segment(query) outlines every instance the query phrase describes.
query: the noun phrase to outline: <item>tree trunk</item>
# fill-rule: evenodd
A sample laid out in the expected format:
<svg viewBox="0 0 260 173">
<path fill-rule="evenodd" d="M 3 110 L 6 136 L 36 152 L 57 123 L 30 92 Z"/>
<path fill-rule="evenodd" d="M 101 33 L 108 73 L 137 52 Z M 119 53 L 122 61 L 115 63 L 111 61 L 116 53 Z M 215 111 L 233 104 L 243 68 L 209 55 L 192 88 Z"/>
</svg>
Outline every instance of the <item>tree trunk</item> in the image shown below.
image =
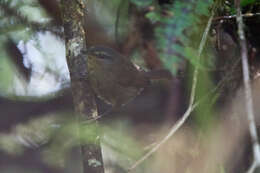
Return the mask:
<svg viewBox="0 0 260 173">
<path fill-rule="evenodd" d="M 80 125 L 79 131 L 80 139 L 84 138 L 85 140 L 87 137 L 87 143 L 80 141 L 81 148 L 81 152 L 83 163 L 83 167 L 84 173 L 104 173 L 103 163 L 100 144 L 100 138 L 98 134 L 98 129 L 97 122 L 93 121 L 92 123 L 86 123 L 89 119 L 93 119 L 93 117 L 97 116 L 97 110 L 94 96 L 87 77 L 88 76 L 86 63 L 87 57 L 82 52 L 86 50 L 86 45 L 85 34 L 84 30 L 83 25 L 84 18 L 86 14 L 86 7 L 83 0 L 61 0 L 61 9 L 64 31 L 65 36 L 66 52 L 66 56 L 69 69 L 70 73 L 72 94 L 73 96 L 74 106 L 77 116 L 79 127 Z M 81 133 L 83 129 L 90 129 L 91 125 L 91 135 L 87 136 L 82 136 L 83 133 Z M 85 128 L 87 125 L 90 127 Z"/>
</svg>

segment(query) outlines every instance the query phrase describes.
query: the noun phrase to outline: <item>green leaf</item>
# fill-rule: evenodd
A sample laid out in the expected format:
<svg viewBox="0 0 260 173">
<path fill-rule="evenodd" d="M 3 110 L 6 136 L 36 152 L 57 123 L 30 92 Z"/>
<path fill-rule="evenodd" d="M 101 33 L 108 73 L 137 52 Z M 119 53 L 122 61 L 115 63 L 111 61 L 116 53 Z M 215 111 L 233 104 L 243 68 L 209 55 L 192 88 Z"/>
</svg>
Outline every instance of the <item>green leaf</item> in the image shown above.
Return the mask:
<svg viewBox="0 0 260 173">
<path fill-rule="evenodd" d="M 159 14 L 153 11 L 148 13 L 144 16 L 147 18 L 153 23 L 158 22 L 156 21 L 160 21 L 161 18 Z"/>
<path fill-rule="evenodd" d="M 154 1 L 152 0 L 131 0 L 129 1 L 140 7 L 144 7 L 149 5 Z"/>
<path fill-rule="evenodd" d="M 257 1 L 255 0 L 242 0 L 240 4 L 243 8 L 244 7 L 248 5 L 251 5 Z"/>
</svg>

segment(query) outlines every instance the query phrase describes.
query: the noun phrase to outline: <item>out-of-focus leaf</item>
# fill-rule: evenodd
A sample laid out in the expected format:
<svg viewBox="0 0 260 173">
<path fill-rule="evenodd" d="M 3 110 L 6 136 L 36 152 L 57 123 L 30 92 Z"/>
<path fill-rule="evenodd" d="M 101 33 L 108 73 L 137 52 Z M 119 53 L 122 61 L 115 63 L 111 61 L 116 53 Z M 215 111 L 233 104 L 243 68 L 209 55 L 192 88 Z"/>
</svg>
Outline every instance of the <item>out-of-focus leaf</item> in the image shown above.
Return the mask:
<svg viewBox="0 0 260 173">
<path fill-rule="evenodd" d="M 161 18 L 159 17 L 161 16 L 157 15 L 159 14 L 153 11 L 152 12 L 148 12 L 146 15 L 147 18 L 153 23 L 158 22 L 156 21 L 160 21 Z"/>
<path fill-rule="evenodd" d="M 14 64 L 20 73 L 24 76 L 27 81 L 28 82 L 30 78 L 31 73 L 31 69 L 26 68 L 23 63 L 23 56 L 19 49 L 18 49 L 16 45 L 13 41 L 9 39 L 5 45 L 6 45 L 6 47 L 7 53 L 8 53 L 11 60 Z"/>
<path fill-rule="evenodd" d="M 242 0 L 240 4 L 243 8 L 244 7 L 248 5 L 253 5 L 254 2 L 255 4 L 256 0 Z"/>
<path fill-rule="evenodd" d="M 190 60 L 195 64 L 197 58 L 191 59 L 195 56 L 190 57 L 186 57 L 187 56 L 185 48 L 190 46 L 193 41 L 189 37 L 190 34 L 198 31 L 201 26 L 197 24 L 200 16 L 205 15 L 209 15 L 209 8 L 212 3 L 212 0 L 198 0 L 200 1 L 189 0 L 183 1 L 177 0 L 173 2 L 175 3 L 169 4 L 159 8 L 161 9 L 149 13 L 145 16 L 153 22 L 158 21 L 160 24 L 155 27 L 155 35 L 157 43 L 157 47 L 162 61 L 167 69 L 168 68 L 174 75 L 181 67 L 177 64 L 183 61 L 184 57 Z M 172 16 L 162 15 L 160 11 L 165 11 L 170 14 L 174 14 Z"/>
<path fill-rule="evenodd" d="M 192 65 L 195 65 L 193 66 L 200 68 L 198 69 L 203 69 L 203 64 L 202 66 L 201 62 L 198 62 L 198 51 L 193 48 L 189 47 L 186 47 L 185 50 L 185 54 L 188 59 Z"/>
<path fill-rule="evenodd" d="M 12 84 L 14 75 L 14 71 L 12 69 L 10 60 L 7 58 L 5 58 L 9 55 L 6 55 L 5 49 L 2 47 L 0 47 L 0 95 L 2 91 L 3 92 L 6 93 L 10 88 Z"/>
<path fill-rule="evenodd" d="M 59 5 L 58 1 L 54 0 L 50 1 L 51 0 L 38 0 L 40 5 L 45 9 L 50 16 L 52 16 L 52 17 L 55 21 L 58 24 L 62 24 L 61 18 L 60 14 Z"/>
<path fill-rule="evenodd" d="M 130 0 L 131 2 L 138 6 L 143 7 L 150 5 L 153 1 L 154 0 Z"/>
</svg>

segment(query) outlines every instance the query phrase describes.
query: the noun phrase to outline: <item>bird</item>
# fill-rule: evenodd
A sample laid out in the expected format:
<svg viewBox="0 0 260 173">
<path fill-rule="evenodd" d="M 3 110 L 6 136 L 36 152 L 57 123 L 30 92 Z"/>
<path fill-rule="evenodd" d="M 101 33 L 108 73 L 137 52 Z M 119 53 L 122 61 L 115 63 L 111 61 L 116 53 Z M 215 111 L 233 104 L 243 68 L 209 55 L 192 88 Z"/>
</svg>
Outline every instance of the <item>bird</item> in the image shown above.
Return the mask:
<svg viewBox="0 0 260 173">
<path fill-rule="evenodd" d="M 121 54 L 117 51 L 111 48 L 104 46 L 93 46 L 88 48 L 87 53 L 88 58 L 87 61 L 87 65 L 88 73 L 90 84 L 96 95 L 102 100 L 106 103 L 112 105 L 112 107 L 119 107 L 127 104 L 142 92 L 144 88 L 151 84 L 151 80 L 156 79 L 165 78 L 169 79 L 172 78 L 171 73 L 167 70 L 148 71 L 148 72 L 141 69 L 131 62 L 130 58 L 127 57 Z"/>
</svg>

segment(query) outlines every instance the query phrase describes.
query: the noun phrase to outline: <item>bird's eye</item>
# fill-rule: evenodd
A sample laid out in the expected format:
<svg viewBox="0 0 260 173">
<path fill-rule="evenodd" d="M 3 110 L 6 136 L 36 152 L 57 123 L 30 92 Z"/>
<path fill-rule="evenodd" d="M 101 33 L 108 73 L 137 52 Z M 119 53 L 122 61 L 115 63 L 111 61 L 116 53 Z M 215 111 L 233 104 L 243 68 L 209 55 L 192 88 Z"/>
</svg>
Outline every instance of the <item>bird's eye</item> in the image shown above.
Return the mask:
<svg viewBox="0 0 260 173">
<path fill-rule="evenodd" d="M 107 55 L 108 54 L 99 53 L 99 55 L 98 53 L 96 57 L 100 59 L 111 60 L 112 60 L 111 56 Z"/>
<path fill-rule="evenodd" d="M 104 59 L 110 59 L 109 56 L 101 54 L 102 55 L 98 55 L 97 58 Z"/>
</svg>

